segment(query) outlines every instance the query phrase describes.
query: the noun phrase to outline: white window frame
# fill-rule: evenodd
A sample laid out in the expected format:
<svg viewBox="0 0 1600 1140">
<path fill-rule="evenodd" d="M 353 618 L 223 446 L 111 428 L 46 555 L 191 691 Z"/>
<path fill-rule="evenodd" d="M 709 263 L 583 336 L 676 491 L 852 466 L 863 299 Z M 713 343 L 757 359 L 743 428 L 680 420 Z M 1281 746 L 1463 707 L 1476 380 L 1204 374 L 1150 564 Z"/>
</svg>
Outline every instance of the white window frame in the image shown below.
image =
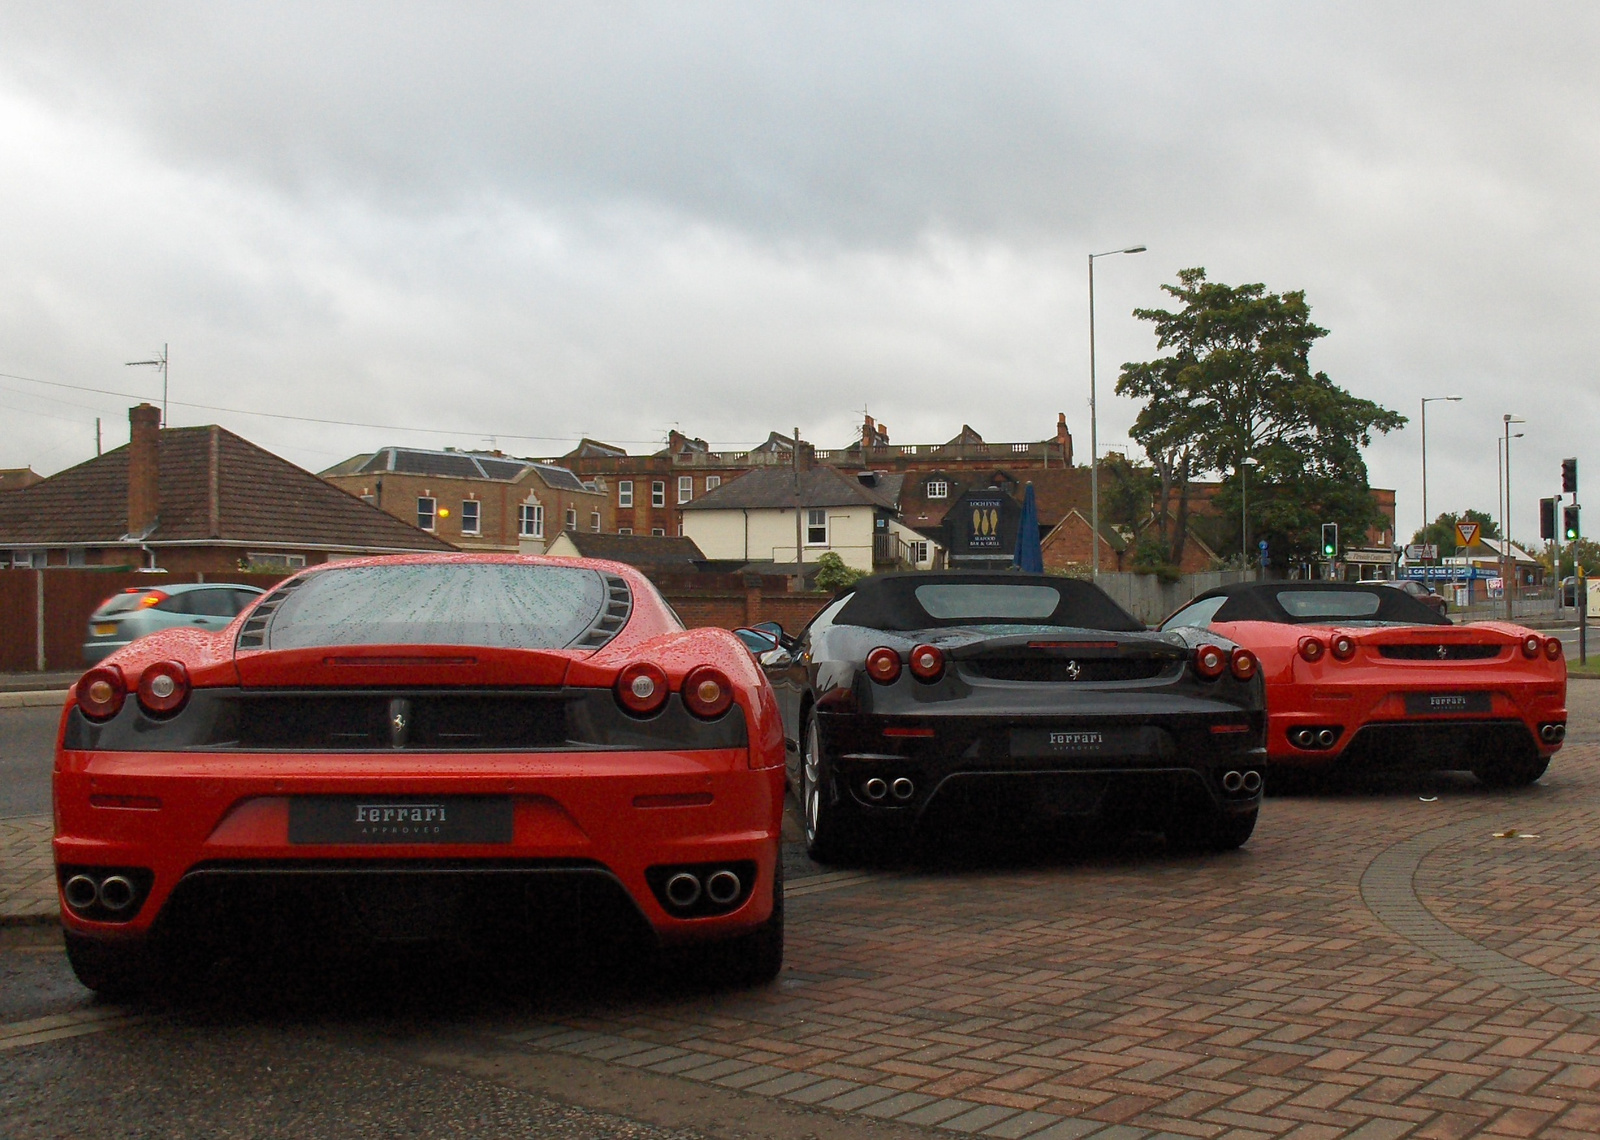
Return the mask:
<svg viewBox="0 0 1600 1140">
<path fill-rule="evenodd" d="M 919 565 L 929 560 L 929 544 L 927 540 L 918 540 L 911 543 L 913 563 Z"/>
<path fill-rule="evenodd" d="M 597 511 L 590 512 L 590 527 L 591 531 L 597 533 L 601 532 L 602 526 L 602 519 L 601 512 Z"/>
<path fill-rule="evenodd" d="M 306 566 L 306 556 L 302 554 L 291 554 L 279 552 L 247 552 L 245 558 L 247 563 L 253 566 L 271 566 L 290 570 L 301 569 Z"/>
<path fill-rule="evenodd" d="M 666 485 L 664 481 L 652 481 L 651 503 L 652 507 L 660 508 L 666 506 Z"/>
<path fill-rule="evenodd" d="M 575 507 L 567 507 L 564 513 L 564 528 L 570 532 L 577 532 L 577 522 L 578 513 Z"/>
<path fill-rule="evenodd" d="M 429 496 L 417 496 L 417 524 L 418 528 L 430 533 L 435 531 L 438 519 L 436 498 Z M 423 523 L 425 517 L 427 522 Z"/>
<path fill-rule="evenodd" d="M 519 506 L 519 537 L 540 539 L 544 538 L 544 509 L 541 503 L 524 503 Z"/>
<path fill-rule="evenodd" d="M 705 490 L 708 493 L 721 485 L 722 479 L 720 475 L 708 475 L 705 480 Z"/>
<path fill-rule="evenodd" d="M 618 506 L 622 508 L 633 508 L 633 480 L 618 480 Z"/>
<path fill-rule="evenodd" d="M 462 501 L 461 508 L 461 534 L 466 535 L 481 535 L 481 501 L 470 499 Z"/>
<path fill-rule="evenodd" d="M 947 480 L 929 480 L 926 485 L 926 498 L 931 500 L 938 499 L 945 499 L 949 497 L 949 485 Z"/>
<path fill-rule="evenodd" d="M 805 530 L 805 547 L 828 547 L 828 515 L 826 509 L 819 508 L 807 509 L 807 514 Z M 818 541 L 813 537 L 815 530 L 820 528 L 823 537 Z M 816 521 L 820 515 L 820 524 Z"/>
<path fill-rule="evenodd" d="M 664 528 L 656 527 L 651 529 L 651 536 L 665 536 L 665 532 Z"/>
<path fill-rule="evenodd" d="M 619 527 L 617 533 L 620 535 L 632 535 L 634 530 L 630 527 Z"/>
<path fill-rule="evenodd" d="M 677 487 L 677 501 L 679 505 L 692 501 L 694 492 L 692 475 L 678 476 Z"/>
</svg>

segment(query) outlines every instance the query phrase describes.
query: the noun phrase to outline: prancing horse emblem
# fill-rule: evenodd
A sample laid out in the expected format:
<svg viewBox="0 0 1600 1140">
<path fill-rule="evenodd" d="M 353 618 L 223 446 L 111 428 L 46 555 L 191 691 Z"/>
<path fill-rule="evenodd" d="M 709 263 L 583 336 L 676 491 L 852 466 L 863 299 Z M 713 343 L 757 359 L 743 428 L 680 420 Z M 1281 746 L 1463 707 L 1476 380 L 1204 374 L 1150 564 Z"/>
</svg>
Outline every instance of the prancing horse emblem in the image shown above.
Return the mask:
<svg viewBox="0 0 1600 1140">
<path fill-rule="evenodd" d="M 1437 648 L 1437 657 L 1442 660 L 1447 659 L 1447 646 L 1441 643 Z"/>
<path fill-rule="evenodd" d="M 1080 678 L 1082 671 L 1080 664 L 1077 660 L 1069 660 L 1066 665 L 1065 669 L 1067 676 L 1070 681 L 1076 681 Z"/>
<path fill-rule="evenodd" d="M 411 702 L 403 698 L 393 698 L 388 703 L 388 722 L 390 743 L 392 748 L 402 748 L 406 746 L 411 720 Z"/>
</svg>

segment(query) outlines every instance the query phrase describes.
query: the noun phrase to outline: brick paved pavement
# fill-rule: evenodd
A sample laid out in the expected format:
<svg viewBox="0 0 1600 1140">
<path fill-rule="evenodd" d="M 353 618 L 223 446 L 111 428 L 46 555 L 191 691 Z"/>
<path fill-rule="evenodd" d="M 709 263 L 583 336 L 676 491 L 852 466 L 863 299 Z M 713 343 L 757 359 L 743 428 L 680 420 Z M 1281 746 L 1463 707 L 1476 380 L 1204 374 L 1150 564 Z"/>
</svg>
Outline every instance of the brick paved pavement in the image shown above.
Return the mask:
<svg viewBox="0 0 1600 1140">
<path fill-rule="evenodd" d="M 1238 855 L 1172 858 L 1154 846 L 1091 857 L 939 871 L 912 868 L 814 883 L 792 899 L 790 963 L 778 987 L 755 993 L 559 1001 L 496 1029 L 501 1049 L 561 1051 L 855 1113 L 998 1137 L 1337 1137 L 1593 1136 L 1600 1131 L 1600 1022 L 1554 1000 L 1583 1001 L 1600 961 L 1593 939 L 1599 866 L 1585 856 L 1600 828 L 1600 747 L 1568 748 L 1542 786 L 1515 793 L 1488 793 L 1467 777 L 1423 776 L 1372 790 L 1269 799 L 1257 837 Z M 1390 851 L 1417 864 L 1377 906 L 1398 929 L 1431 906 L 1479 957 L 1480 974 L 1384 923 L 1363 901 L 1363 873 Z M 1497 839 L 1505 831 L 1541 839 Z"/>
<path fill-rule="evenodd" d="M 0 925 L 54 921 L 59 910 L 50 845 L 53 824 L 49 816 L 0 819 Z"/>
</svg>

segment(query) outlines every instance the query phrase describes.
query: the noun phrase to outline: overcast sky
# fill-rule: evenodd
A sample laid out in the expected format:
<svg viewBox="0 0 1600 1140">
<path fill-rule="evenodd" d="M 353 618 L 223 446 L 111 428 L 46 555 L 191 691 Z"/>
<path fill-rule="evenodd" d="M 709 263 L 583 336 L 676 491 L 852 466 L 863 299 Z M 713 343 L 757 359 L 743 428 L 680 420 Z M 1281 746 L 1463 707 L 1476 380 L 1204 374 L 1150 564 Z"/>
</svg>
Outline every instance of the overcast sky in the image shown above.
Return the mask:
<svg viewBox="0 0 1600 1140">
<path fill-rule="evenodd" d="M 172 424 L 219 423 L 313 470 L 385 444 L 503 448 L 517 454 L 560 454 L 582 433 L 648 452 L 672 425 L 722 446 L 746 446 L 794 425 L 821 447 L 844 445 L 867 407 L 899 443 L 944 441 L 968 423 L 994 442 L 1045 438 L 1060 410 L 1088 455 L 1086 254 L 1142 242 L 1150 252 L 1096 263 L 1102 445 L 1122 445 L 1137 407 L 1110 394 L 1120 362 L 1154 356 L 1154 339 L 1129 310 L 1160 303 L 1178 268 L 1203 264 L 1215 280 L 1304 290 L 1327 336 L 1312 358 L 1339 383 L 1413 419 L 1367 453 L 1374 484 L 1398 488 L 1403 531 L 1420 519 L 1418 398 L 1460 394 L 1462 403 L 1429 405 L 1429 512 L 1496 505 L 1496 439 L 1507 411 L 1529 421 L 1513 445 L 1514 531 L 1536 534 L 1536 498 L 1559 489 L 1559 458 L 1578 454 L 1588 483 L 1600 486 L 1596 265 L 1600 265 L 1600 8 L 1582 4 L 659 5 L 0 4 L 0 399 L 0 464 L 53 472 L 92 456 L 97 414 L 109 448 L 126 441 L 128 399 L 24 382 L 23 377 L 160 399 L 156 371 L 123 366 L 171 344 Z M 273 412 L 380 426 L 302 424 L 243 412 Z"/>
</svg>

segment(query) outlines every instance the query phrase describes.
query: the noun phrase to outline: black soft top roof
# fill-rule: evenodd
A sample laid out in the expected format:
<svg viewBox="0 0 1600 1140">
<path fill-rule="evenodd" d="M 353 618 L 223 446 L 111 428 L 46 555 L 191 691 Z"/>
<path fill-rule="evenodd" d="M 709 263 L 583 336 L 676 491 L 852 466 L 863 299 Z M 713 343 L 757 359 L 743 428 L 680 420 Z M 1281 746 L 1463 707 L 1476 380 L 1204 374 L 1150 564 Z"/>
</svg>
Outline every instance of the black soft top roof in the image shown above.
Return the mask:
<svg viewBox="0 0 1600 1140">
<path fill-rule="evenodd" d="M 1229 598 L 1211 620 L 1216 622 L 1239 621 L 1262 621 L 1289 624 L 1337 625 L 1370 622 L 1422 625 L 1451 625 L 1450 620 L 1402 590 L 1382 584 L 1287 580 L 1252 583 L 1242 583 L 1218 587 L 1198 595 L 1191 603 L 1220 596 Z M 1358 617 L 1316 616 L 1300 617 L 1291 615 L 1279 602 L 1278 595 L 1283 592 L 1365 593 L 1378 595 L 1379 603 L 1375 613 Z"/>
<path fill-rule="evenodd" d="M 1134 632 L 1147 628 L 1092 582 L 1063 577 L 1012 572 L 968 572 L 952 571 L 873 575 L 858 582 L 834 622 L 888 631 L 908 631 L 932 628 L 998 624 L 1048 625 L 1113 631 Z M 1045 586 L 1055 589 L 1060 599 L 1054 611 L 1045 616 L 1024 618 L 995 616 L 934 617 L 917 599 L 917 587 L 942 584 Z"/>
</svg>

